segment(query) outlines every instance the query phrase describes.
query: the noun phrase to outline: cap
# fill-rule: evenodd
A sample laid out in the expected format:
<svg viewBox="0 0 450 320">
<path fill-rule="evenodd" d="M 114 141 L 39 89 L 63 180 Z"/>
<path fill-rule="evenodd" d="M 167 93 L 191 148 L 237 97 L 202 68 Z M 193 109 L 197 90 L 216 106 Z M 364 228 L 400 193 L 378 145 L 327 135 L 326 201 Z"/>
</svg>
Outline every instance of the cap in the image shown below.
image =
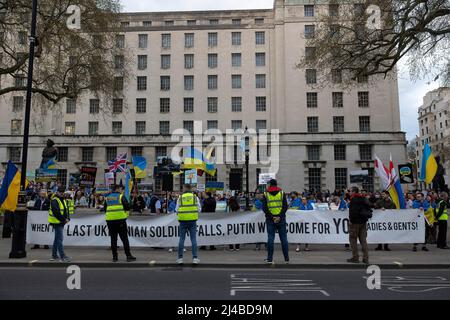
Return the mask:
<svg viewBox="0 0 450 320">
<path fill-rule="evenodd" d="M 277 181 L 275 179 L 271 179 L 269 182 L 269 186 L 277 186 Z"/>
</svg>

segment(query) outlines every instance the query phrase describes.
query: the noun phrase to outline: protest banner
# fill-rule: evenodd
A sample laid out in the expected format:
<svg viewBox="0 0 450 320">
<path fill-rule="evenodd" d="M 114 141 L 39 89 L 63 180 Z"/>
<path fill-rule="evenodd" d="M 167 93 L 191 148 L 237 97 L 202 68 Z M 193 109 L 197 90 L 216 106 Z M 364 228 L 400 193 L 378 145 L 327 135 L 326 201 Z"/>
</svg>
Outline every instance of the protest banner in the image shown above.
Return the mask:
<svg viewBox="0 0 450 320">
<path fill-rule="evenodd" d="M 95 167 L 82 167 L 80 170 L 81 175 L 80 177 L 80 181 L 79 183 L 80 187 L 89 187 L 93 188 L 95 185 L 95 181 L 97 172 L 97 168 Z"/>
</svg>

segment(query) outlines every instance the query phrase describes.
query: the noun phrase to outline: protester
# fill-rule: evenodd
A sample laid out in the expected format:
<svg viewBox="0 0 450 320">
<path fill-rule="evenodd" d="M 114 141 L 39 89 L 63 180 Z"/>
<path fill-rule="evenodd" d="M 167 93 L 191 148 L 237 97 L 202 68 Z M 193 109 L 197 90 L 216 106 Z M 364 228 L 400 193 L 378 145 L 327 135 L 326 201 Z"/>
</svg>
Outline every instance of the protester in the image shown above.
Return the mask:
<svg viewBox="0 0 450 320">
<path fill-rule="evenodd" d="M 133 192 L 132 199 L 133 212 L 137 212 L 142 214 L 145 209 L 145 201 L 143 197 L 136 192 Z"/>
<path fill-rule="evenodd" d="M 106 216 L 105 217 L 110 235 L 111 239 L 111 247 L 113 258 L 112 262 L 117 262 L 118 260 L 117 241 L 119 236 L 123 244 L 127 262 L 135 261 L 136 259 L 131 253 L 128 236 L 127 220 L 128 216 L 128 211 L 130 210 L 130 206 L 125 196 L 119 192 L 119 187 L 115 185 L 111 187 L 112 192 L 106 196 L 105 207 Z"/>
<path fill-rule="evenodd" d="M 151 195 L 149 206 L 150 211 L 152 214 L 156 214 L 158 215 L 162 213 L 161 208 L 162 210 L 162 207 L 160 199 L 154 194 Z"/>
<path fill-rule="evenodd" d="M 38 192 L 39 196 L 35 199 L 33 210 L 38 211 L 48 211 L 50 208 L 50 200 L 47 196 L 47 194 L 45 190 L 41 190 Z M 30 249 L 40 249 L 40 245 L 36 244 Z M 49 245 L 44 245 L 44 249 L 49 249 Z"/>
<path fill-rule="evenodd" d="M 264 194 L 263 201 L 263 211 L 265 212 L 268 237 L 267 245 L 268 249 L 268 256 L 265 261 L 269 264 L 273 264 L 274 243 L 276 230 L 278 232 L 282 246 L 283 256 L 284 254 L 285 263 L 289 264 L 289 248 L 287 236 L 287 231 L 286 214 L 288 207 L 287 199 L 285 193 L 277 185 L 277 181 L 273 179 L 269 181 L 269 184 L 267 190 Z"/>
<path fill-rule="evenodd" d="M 202 213 L 214 213 L 216 210 L 216 201 L 211 192 L 207 192 L 206 194 L 206 198 L 203 202 L 202 207 Z M 210 246 L 210 250 L 216 250 L 216 246 L 212 245 Z M 206 246 L 202 246 L 201 248 L 200 246 L 200 250 L 206 250 Z"/>
<path fill-rule="evenodd" d="M 438 204 L 435 210 L 436 214 L 436 218 L 438 221 L 438 228 L 437 247 L 440 249 L 450 249 L 447 246 L 447 239 L 448 217 L 448 208 L 450 207 L 449 202 L 449 197 L 447 192 L 441 192 Z"/>
<path fill-rule="evenodd" d="M 349 237 L 352 254 L 352 258 L 348 259 L 347 262 L 352 263 L 359 263 L 358 242 L 358 238 L 362 247 L 363 255 L 363 263 L 369 264 L 369 257 L 367 241 L 367 221 L 373 215 L 368 200 L 363 195 L 359 193 L 359 189 L 356 187 L 352 187 L 350 194 L 351 198 L 349 206 Z"/>
<path fill-rule="evenodd" d="M 418 209 L 424 213 L 428 211 L 431 207 L 429 202 L 425 199 L 424 198 L 424 194 L 420 192 L 418 192 L 417 191 L 415 200 L 413 201 L 412 208 L 414 209 Z M 427 246 L 426 248 L 427 239 L 430 231 L 430 227 L 427 222 L 425 225 L 426 229 L 425 243 L 423 244 L 422 251 L 428 251 Z M 413 251 L 417 253 L 417 246 L 416 242 L 413 246 Z"/>
<path fill-rule="evenodd" d="M 197 253 L 197 223 L 199 216 L 199 212 L 201 212 L 201 206 L 199 198 L 193 193 L 191 185 L 186 184 L 184 187 L 184 192 L 178 199 L 176 206 L 176 211 L 178 215 L 179 227 L 179 235 L 178 258 L 176 263 L 180 265 L 183 264 L 183 260 L 184 246 L 187 232 L 188 232 L 191 240 L 192 246 L 193 264 L 196 265 L 200 263 Z"/>
<path fill-rule="evenodd" d="M 69 222 L 69 213 L 68 208 L 67 209 L 64 198 L 65 187 L 59 187 L 56 194 L 52 198 L 49 211 L 48 220 L 49 224 L 52 225 L 54 232 L 54 240 L 52 250 L 52 257 L 49 261 L 55 261 L 59 259 L 62 262 L 71 262 L 71 258 L 67 256 L 64 251 L 63 242 L 64 225 Z"/>
<path fill-rule="evenodd" d="M 227 212 L 237 212 L 240 210 L 240 206 L 238 201 L 236 197 L 233 196 L 228 199 L 227 208 Z M 229 245 L 229 249 L 232 251 L 239 251 L 240 249 L 240 244 L 235 244 L 237 245 Z"/>
<path fill-rule="evenodd" d="M 375 204 L 375 209 L 380 209 L 384 211 L 384 210 L 389 209 L 396 209 L 396 205 L 395 204 L 392 200 L 390 196 L 388 191 L 383 191 L 381 195 L 381 197 Z M 383 250 L 383 244 L 378 244 L 377 248 L 374 250 L 379 251 Z M 384 244 L 384 250 L 387 251 L 391 251 L 388 244 Z"/>
<path fill-rule="evenodd" d="M 314 210 L 313 202 L 314 203 L 316 202 L 313 200 L 307 201 L 309 200 L 305 197 L 303 197 L 300 204 L 299 205 L 299 210 L 307 211 Z M 296 252 L 300 252 L 301 250 L 301 244 L 297 244 Z M 305 250 L 306 252 L 310 251 L 309 246 L 309 244 L 305 244 Z"/>
</svg>

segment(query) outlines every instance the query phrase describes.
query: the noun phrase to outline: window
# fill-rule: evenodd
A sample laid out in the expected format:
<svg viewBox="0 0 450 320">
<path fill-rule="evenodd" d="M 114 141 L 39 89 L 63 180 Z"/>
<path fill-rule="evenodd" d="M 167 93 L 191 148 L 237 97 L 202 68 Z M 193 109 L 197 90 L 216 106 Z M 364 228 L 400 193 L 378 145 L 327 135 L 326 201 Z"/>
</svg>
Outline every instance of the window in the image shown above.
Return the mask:
<svg viewBox="0 0 450 320">
<path fill-rule="evenodd" d="M 335 145 L 334 148 L 334 157 L 335 161 L 345 161 L 346 159 L 346 145 Z"/>
<path fill-rule="evenodd" d="M 207 123 L 207 129 L 210 130 L 214 129 L 218 129 L 218 121 L 216 120 L 208 120 Z"/>
<path fill-rule="evenodd" d="M 210 25 L 218 25 L 219 24 L 219 20 L 217 19 L 210 19 L 209 22 Z"/>
<path fill-rule="evenodd" d="M 116 70 L 120 70 L 124 69 L 124 56 L 122 55 L 116 55 L 115 58 L 114 63 L 115 61 L 115 68 Z"/>
<path fill-rule="evenodd" d="M 152 21 L 143 21 L 143 26 L 146 27 L 151 27 L 152 25 Z"/>
<path fill-rule="evenodd" d="M 124 78 L 122 77 L 115 77 L 114 80 L 114 90 L 117 91 L 123 91 L 124 87 Z"/>
<path fill-rule="evenodd" d="M 256 120 L 256 131 L 259 132 L 261 130 L 266 130 L 267 128 L 267 121 L 265 120 Z"/>
<path fill-rule="evenodd" d="M 356 3 L 358 4 L 354 4 L 354 13 L 356 16 L 360 16 L 364 15 L 365 11 L 365 5 L 361 3 Z"/>
<path fill-rule="evenodd" d="M 124 49 L 125 47 L 125 35 L 116 35 L 116 48 L 120 49 Z"/>
<path fill-rule="evenodd" d="M 241 67 L 241 53 L 232 53 L 232 67 Z"/>
<path fill-rule="evenodd" d="M 370 116 L 360 116 L 359 118 L 359 122 L 360 132 L 370 132 Z"/>
<path fill-rule="evenodd" d="M 314 17 L 314 5 L 305 5 L 304 8 L 304 16 L 307 17 Z"/>
<path fill-rule="evenodd" d="M 169 20 L 165 21 L 165 26 L 174 26 L 174 21 L 172 20 Z"/>
<path fill-rule="evenodd" d="M 322 178 L 321 173 L 322 175 L 321 168 L 309 168 L 308 171 L 308 175 L 309 189 L 312 190 L 316 191 L 320 191 L 322 187 L 321 184 L 321 180 Z"/>
<path fill-rule="evenodd" d="M 184 89 L 188 91 L 190 91 L 194 89 L 194 76 L 185 76 L 184 79 Z"/>
<path fill-rule="evenodd" d="M 184 98 L 184 112 L 187 113 L 193 113 L 194 111 L 194 98 Z"/>
<path fill-rule="evenodd" d="M 242 76 L 240 75 L 232 75 L 232 88 L 235 89 L 241 89 L 242 87 Z"/>
<path fill-rule="evenodd" d="M 316 48 L 314 47 L 306 47 L 305 50 L 305 56 L 306 60 L 308 60 L 310 61 L 314 59 L 316 54 Z"/>
<path fill-rule="evenodd" d="M 14 76 L 15 80 L 15 87 L 18 88 L 25 87 L 26 85 L 26 79 L 24 75 L 16 75 Z"/>
<path fill-rule="evenodd" d="M 345 190 L 347 187 L 347 168 L 335 168 L 335 189 L 338 190 Z"/>
<path fill-rule="evenodd" d="M 308 159 L 310 161 L 319 161 L 320 159 L 320 146 L 318 145 L 309 145 L 308 147 L 307 145 L 307 149 Z"/>
<path fill-rule="evenodd" d="M 147 90 L 147 77 L 145 76 L 138 76 L 137 79 L 137 90 L 139 91 L 143 91 Z"/>
<path fill-rule="evenodd" d="M 211 47 L 216 47 L 218 44 L 218 34 L 216 33 L 208 33 L 208 46 Z"/>
<path fill-rule="evenodd" d="M 260 25 L 260 24 L 264 24 L 264 18 L 255 18 L 255 24 Z"/>
<path fill-rule="evenodd" d="M 17 96 L 13 97 L 13 112 L 18 113 L 23 111 L 24 101 L 24 97 L 20 96 Z"/>
<path fill-rule="evenodd" d="M 147 48 L 148 44 L 148 35 L 146 34 L 139 34 L 138 37 L 138 47 L 142 49 L 143 49 Z"/>
<path fill-rule="evenodd" d="M 360 145 L 359 147 L 360 159 L 364 161 L 372 161 L 372 146 L 370 145 Z"/>
<path fill-rule="evenodd" d="M 194 122 L 192 121 L 183 121 L 183 128 L 187 131 L 192 134 L 194 130 Z"/>
<path fill-rule="evenodd" d="M 171 66 L 171 55 L 161 55 L 161 69 L 169 69 Z"/>
<path fill-rule="evenodd" d="M 358 106 L 361 108 L 368 108 L 369 106 L 369 92 L 358 92 Z"/>
<path fill-rule="evenodd" d="M 140 98 L 136 99 L 136 113 L 141 113 L 139 114 L 146 113 L 146 107 L 147 99 L 143 98 Z"/>
<path fill-rule="evenodd" d="M 242 112 L 242 97 L 232 97 L 232 112 Z"/>
<path fill-rule="evenodd" d="M 99 123 L 97 122 L 89 122 L 88 127 L 88 133 L 91 136 L 99 135 L 98 134 Z"/>
<path fill-rule="evenodd" d="M 11 135 L 20 135 L 22 131 L 22 120 L 19 120 L 15 119 L 17 120 L 11 120 Z"/>
<path fill-rule="evenodd" d="M 216 75 L 208 75 L 208 89 L 210 90 L 214 90 L 218 88 L 218 76 Z"/>
<path fill-rule="evenodd" d="M 193 26 L 197 25 L 197 20 L 188 20 L 187 23 L 188 26 Z"/>
<path fill-rule="evenodd" d="M 266 75 L 264 74 L 257 74 L 256 77 L 256 87 L 257 89 L 262 88 L 266 88 Z"/>
<path fill-rule="evenodd" d="M 25 45 L 27 41 L 27 33 L 22 31 L 18 32 L 18 44 L 21 45 Z"/>
<path fill-rule="evenodd" d="M 170 111 L 170 98 L 161 98 L 160 101 L 160 113 L 169 113 Z"/>
<path fill-rule="evenodd" d="M 64 134 L 67 135 L 75 135 L 75 122 L 65 122 L 65 129 Z"/>
<path fill-rule="evenodd" d="M 359 74 L 357 77 L 357 82 L 360 83 L 367 83 L 368 81 L 368 75 L 366 74 Z"/>
<path fill-rule="evenodd" d="M 256 59 L 256 66 L 265 66 L 266 64 L 266 58 L 265 53 L 256 53 L 255 57 Z"/>
<path fill-rule="evenodd" d="M 131 155 L 132 157 L 137 156 L 143 156 L 143 147 L 139 146 L 135 146 L 131 147 Z"/>
<path fill-rule="evenodd" d="M 13 162 L 21 162 L 21 148 L 19 147 L 9 147 L 8 150 L 9 156 L 9 160 L 11 160 Z"/>
<path fill-rule="evenodd" d="M 242 129 L 242 120 L 232 120 L 231 122 L 231 126 L 233 130 L 237 130 Z"/>
<path fill-rule="evenodd" d="M 161 76 L 160 79 L 160 87 L 161 91 L 169 91 L 170 89 L 170 76 Z"/>
<path fill-rule="evenodd" d="M 57 161 L 60 162 L 67 162 L 68 160 L 68 147 L 58 147 L 58 152 Z"/>
<path fill-rule="evenodd" d="M 332 81 L 335 85 L 336 84 L 342 83 L 342 70 L 340 69 L 333 69 L 332 72 Z"/>
<path fill-rule="evenodd" d="M 155 148 L 156 161 L 159 157 L 166 157 L 167 155 L 167 147 L 161 146 L 159 146 Z"/>
<path fill-rule="evenodd" d="M 241 25 L 242 21 L 241 19 L 232 19 L 232 24 L 235 25 Z"/>
<path fill-rule="evenodd" d="M 92 147 L 82 147 L 82 162 L 92 162 L 93 160 L 94 148 Z"/>
<path fill-rule="evenodd" d="M 110 161 L 116 158 L 117 156 L 117 147 L 106 147 L 106 161 Z"/>
<path fill-rule="evenodd" d="M 266 110 L 266 97 L 256 97 L 256 111 L 259 112 L 265 112 Z"/>
<path fill-rule="evenodd" d="M 218 55 L 216 54 L 208 54 L 208 68 L 217 68 L 218 64 Z"/>
<path fill-rule="evenodd" d="M 368 191 L 369 192 L 374 192 L 374 170 L 373 168 L 369 168 L 368 170 L 367 168 L 368 174 L 368 182 L 363 182 L 362 187 L 363 185 L 363 189 Z"/>
<path fill-rule="evenodd" d="M 160 135 L 169 135 L 170 133 L 170 122 L 168 121 L 160 121 L 160 131 L 159 129 Z"/>
<path fill-rule="evenodd" d="M 161 35 L 162 43 L 161 45 L 163 49 L 170 49 L 171 47 L 171 34 L 163 34 Z"/>
<path fill-rule="evenodd" d="M 344 117 L 342 116 L 336 116 L 334 117 L 333 118 L 333 132 L 336 133 L 341 133 L 345 132 L 344 119 Z"/>
<path fill-rule="evenodd" d="M 138 55 L 138 70 L 143 70 L 147 69 L 147 55 Z"/>
<path fill-rule="evenodd" d="M 112 132 L 114 135 L 118 135 L 122 134 L 122 122 L 118 122 L 114 121 L 116 122 L 112 122 Z"/>
<path fill-rule="evenodd" d="M 329 7 L 329 15 L 332 17 L 338 17 L 339 15 L 339 4 L 330 4 Z"/>
<path fill-rule="evenodd" d="M 332 104 L 333 108 L 343 108 L 343 93 L 341 92 L 333 92 L 332 95 Z"/>
<path fill-rule="evenodd" d="M 136 135 L 145 135 L 146 131 L 146 122 L 144 121 L 136 121 Z"/>
<path fill-rule="evenodd" d="M 309 84 L 316 84 L 317 82 L 316 69 L 306 69 L 306 83 Z"/>
<path fill-rule="evenodd" d="M 57 178 L 57 183 L 61 184 L 63 186 L 67 186 L 67 169 L 57 169 L 57 175 L 56 180 Z"/>
<path fill-rule="evenodd" d="M 76 112 L 76 100 L 72 99 L 67 99 L 66 102 L 66 113 L 69 114 L 75 114 Z"/>
<path fill-rule="evenodd" d="M 218 98 L 216 97 L 208 97 L 207 102 L 207 109 L 208 113 L 217 113 L 218 111 Z"/>
<path fill-rule="evenodd" d="M 185 54 L 184 59 L 184 63 L 185 69 L 190 69 L 194 68 L 194 55 L 192 54 Z"/>
<path fill-rule="evenodd" d="M 123 111 L 123 99 L 113 99 L 113 114 L 121 114 Z"/>
<path fill-rule="evenodd" d="M 119 24 L 121 24 L 121 27 L 129 27 L 130 26 L 130 22 L 128 21 L 123 21 Z"/>
<path fill-rule="evenodd" d="M 257 31 L 259 32 L 255 32 L 255 41 L 256 45 L 264 45 L 265 43 L 265 32 L 263 31 Z"/>
<path fill-rule="evenodd" d="M 241 44 L 241 32 L 232 32 L 232 45 L 236 46 L 240 46 Z"/>
<path fill-rule="evenodd" d="M 307 125 L 308 133 L 318 133 L 319 131 L 318 117 L 307 117 Z"/>
<path fill-rule="evenodd" d="M 307 95 L 307 108 L 317 108 L 318 106 L 318 93 L 312 92 L 308 92 Z"/>
<path fill-rule="evenodd" d="M 185 36 L 185 48 L 193 48 L 194 46 L 194 33 L 186 33 Z"/>
<path fill-rule="evenodd" d="M 315 36 L 315 25 L 305 25 L 305 29 L 304 33 L 305 35 L 305 39 L 313 39 Z"/>
</svg>

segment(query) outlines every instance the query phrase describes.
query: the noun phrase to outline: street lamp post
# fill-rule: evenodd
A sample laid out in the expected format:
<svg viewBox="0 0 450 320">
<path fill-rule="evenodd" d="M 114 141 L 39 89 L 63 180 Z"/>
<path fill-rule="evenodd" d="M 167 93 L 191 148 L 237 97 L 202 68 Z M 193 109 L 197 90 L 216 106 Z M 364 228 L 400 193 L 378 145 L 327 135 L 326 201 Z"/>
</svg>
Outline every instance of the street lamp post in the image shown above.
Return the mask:
<svg viewBox="0 0 450 320">
<path fill-rule="evenodd" d="M 8 258 L 26 258 L 26 252 L 25 248 L 26 244 L 27 209 L 26 188 L 26 183 L 27 163 L 28 153 L 29 133 L 31 106 L 33 72 L 35 52 L 36 42 L 37 7 L 37 0 L 32 0 L 32 12 L 31 31 L 29 39 L 29 52 L 28 73 L 26 99 L 25 117 L 24 126 L 21 172 L 21 189 L 19 194 L 18 205 L 13 217 L 12 228 L 12 247 Z"/>
<path fill-rule="evenodd" d="M 246 206 L 245 210 L 250 212 L 250 208 L 249 189 L 249 163 L 250 143 L 250 138 L 248 134 L 248 129 L 246 126 L 245 131 L 245 156 L 246 176 Z"/>
</svg>

